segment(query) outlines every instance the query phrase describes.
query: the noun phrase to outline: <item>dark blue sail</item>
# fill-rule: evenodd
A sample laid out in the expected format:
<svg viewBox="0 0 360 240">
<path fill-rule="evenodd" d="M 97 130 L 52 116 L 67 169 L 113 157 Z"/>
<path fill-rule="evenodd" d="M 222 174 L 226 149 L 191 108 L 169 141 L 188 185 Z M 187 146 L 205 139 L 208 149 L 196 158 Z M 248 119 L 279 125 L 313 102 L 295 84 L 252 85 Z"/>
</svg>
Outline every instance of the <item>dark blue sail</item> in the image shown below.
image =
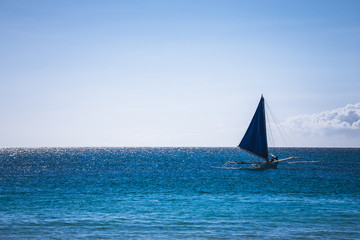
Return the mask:
<svg viewBox="0 0 360 240">
<path fill-rule="evenodd" d="M 267 141 L 266 128 L 265 115 L 264 100 L 263 96 L 262 96 L 258 106 L 249 126 L 242 140 L 239 145 L 240 148 L 250 153 L 266 160 L 268 160 L 268 148 Z"/>
</svg>

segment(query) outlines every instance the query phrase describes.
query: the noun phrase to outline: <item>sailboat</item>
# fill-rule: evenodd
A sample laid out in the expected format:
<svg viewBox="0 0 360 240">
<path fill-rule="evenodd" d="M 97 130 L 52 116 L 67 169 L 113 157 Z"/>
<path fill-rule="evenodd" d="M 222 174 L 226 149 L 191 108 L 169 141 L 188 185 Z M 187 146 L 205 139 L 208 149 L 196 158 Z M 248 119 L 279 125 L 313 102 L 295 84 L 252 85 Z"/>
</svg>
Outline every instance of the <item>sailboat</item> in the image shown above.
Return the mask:
<svg viewBox="0 0 360 240">
<path fill-rule="evenodd" d="M 251 164 L 254 169 L 261 170 L 272 169 L 276 169 L 279 163 L 279 162 L 297 159 L 301 157 L 294 157 L 294 156 L 282 159 L 278 159 L 278 157 L 273 155 L 274 154 L 269 154 L 266 129 L 265 104 L 263 95 L 261 98 L 257 108 L 248 128 L 238 147 L 243 150 L 255 156 L 261 160 L 254 162 L 237 162 L 239 161 L 225 163 L 222 167 L 214 167 L 212 168 L 233 169 L 243 169 L 236 166 L 246 164 Z"/>
</svg>

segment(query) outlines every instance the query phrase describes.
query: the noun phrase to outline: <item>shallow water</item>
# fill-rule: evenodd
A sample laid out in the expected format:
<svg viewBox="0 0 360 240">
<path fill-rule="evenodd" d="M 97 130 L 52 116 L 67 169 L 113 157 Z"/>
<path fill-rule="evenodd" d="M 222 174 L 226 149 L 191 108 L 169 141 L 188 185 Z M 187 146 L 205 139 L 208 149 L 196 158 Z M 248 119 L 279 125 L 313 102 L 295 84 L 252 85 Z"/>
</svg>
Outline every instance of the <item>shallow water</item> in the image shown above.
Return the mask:
<svg viewBox="0 0 360 240">
<path fill-rule="evenodd" d="M 56 238 L 65 239 L 117 238 L 134 239 L 332 239 L 360 239 L 360 149 L 288 148 L 271 149 L 282 157 L 293 155 L 321 162 L 313 163 L 280 163 L 278 169 L 262 171 L 212 169 L 211 166 L 219 166 L 229 160 L 246 161 L 250 156 L 236 148 L 49 148 L 33 149 L 20 148 L 16 149 L 0 149 L 0 235 L 2 239 Z"/>
</svg>

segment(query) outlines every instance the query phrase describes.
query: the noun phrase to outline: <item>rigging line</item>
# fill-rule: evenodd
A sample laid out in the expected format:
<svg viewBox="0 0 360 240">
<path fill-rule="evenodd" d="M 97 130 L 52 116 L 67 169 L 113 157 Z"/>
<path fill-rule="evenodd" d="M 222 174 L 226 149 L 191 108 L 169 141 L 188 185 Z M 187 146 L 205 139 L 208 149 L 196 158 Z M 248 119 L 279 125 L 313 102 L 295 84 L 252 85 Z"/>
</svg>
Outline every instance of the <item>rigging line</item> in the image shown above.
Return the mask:
<svg viewBox="0 0 360 240">
<path fill-rule="evenodd" d="M 291 146 L 295 146 L 294 145 L 287 133 L 280 123 L 278 119 L 277 119 L 275 115 L 272 111 L 269 105 L 266 102 L 266 105 L 269 110 L 269 111 L 275 122 L 280 134 L 283 139 L 285 143 L 289 145 L 288 142 L 290 142 Z"/>
<path fill-rule="evenodd" d="M 276 126 L 281 138 L 283 141 L 286 147 L 287 146 L 289 145 L 287 140 L 280 128 L 279 125 L 279 124 L 276 120 L 276 118 L 275 118 L 273 113 L 271 111 L 270 109 L 271 115 L 274 121 Z"/>
<path fill-rule="evenodd" d="M 287 133 L 287 132 L 279 121 L 276 117 L 274 113 L 273 115 L 274 117 L 278 123 L 280 127 L 280 128 L 290 144 L 290 147 L 294 147 L 294 145 L 291 139 Z M 271 112 L 271 109 L 270 110 Z"/>
<path fill-rule="evenodd" d="M 280 128 L 279 129 L 279 124 L 275 116 L 274 115 L 274 114 L 268 104 L 266 102 L 267 109 L 268 109 L 273 120 L 277 128 L 278 132 L 279 133 L 281 138 L 286 146 L 288 146 L 289 145 Z"/>
<path fill-rule="evenodd" d="M 275 147 L 275 143 L 272 132 L 271 128 L 271 124 L 270 123 L 268 114 L 265 114 L 267 122 L 267 125 L 269 130 L 270 142 L 272 143 L 273 147 Z M 267 104 L 265 100 L 266 106 Z"/>
<path fill-rule="evenodd" d="M 286 134 L 284 130 L 284 129 L 281 128 L 281 124 L 280 123 L 273 112 L 272 111 L 270 107 L 268 105 L 269 111 L 276 124 L 276 126 L 279 132 L 281 137 L 285 144 L 286 145 L 289 147 L 289 139 L 286 138 L 287 135 Z"/>
</svg>

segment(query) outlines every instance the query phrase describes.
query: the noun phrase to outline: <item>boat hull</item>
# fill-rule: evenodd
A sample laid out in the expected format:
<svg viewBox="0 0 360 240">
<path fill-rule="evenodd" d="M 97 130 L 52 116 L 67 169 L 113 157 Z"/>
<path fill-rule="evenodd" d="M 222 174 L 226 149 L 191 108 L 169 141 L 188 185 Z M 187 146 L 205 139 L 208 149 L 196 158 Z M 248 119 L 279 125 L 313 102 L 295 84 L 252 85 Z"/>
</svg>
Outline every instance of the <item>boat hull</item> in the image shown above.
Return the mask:
<svg viewBox="0 0 360 240">
<path fill-rule="evenodd" d="M 263 162 L 259 163 L 256 163 L 252 164 L 253 168 L 257 170 L 263 170 L 272 169 L 276 169 L 278 165 L 278 162 Z"/>
</svg>

